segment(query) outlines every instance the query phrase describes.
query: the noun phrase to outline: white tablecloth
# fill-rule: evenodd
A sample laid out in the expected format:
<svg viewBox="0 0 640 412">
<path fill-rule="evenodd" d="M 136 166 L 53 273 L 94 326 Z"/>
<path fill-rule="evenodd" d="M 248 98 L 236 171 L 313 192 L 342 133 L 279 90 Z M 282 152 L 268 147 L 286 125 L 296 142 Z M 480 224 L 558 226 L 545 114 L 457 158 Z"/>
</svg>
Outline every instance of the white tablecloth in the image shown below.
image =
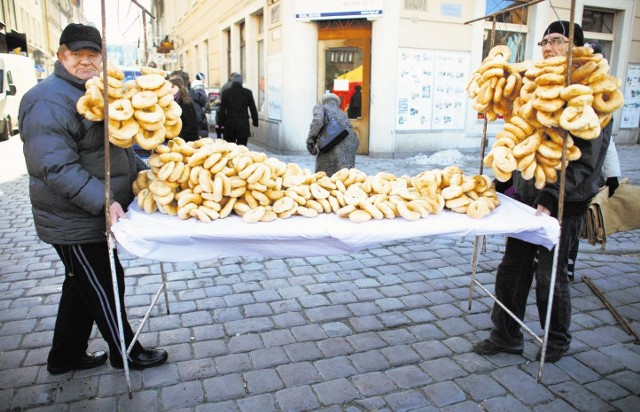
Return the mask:
<svg viewBox="0 0 640 412">
<path fill-rule="evenodd" d="M 261 256 L 274 258 L 315 256 L 350 253 L 388 241 L 427 236 L 454 237 L 485 235 L 507 235 L 551 248 L 558 241 L 559 227 L 557 220 L 545 215 L 536 217 L 535 210 L 500 194 L 501 205 L 483 219 L 474 219 L 447 210 L 411 223 L 399 217 L 389 220 L 372 220 L 365 223 L 356 224 L 332 214 L 322 214 L 314 218 L 297 216 L 266 223 L 247 224 L 235 214 L 206 224 L 195 219 L 184 220 L 159 213 L 149 215 L 140 210 L 135 202 L 129 208 L 126 218 L 121 219 L 111 228 L 120 246 L 133 255 L 157 261 L 180 262 L 208 260 L 231 256 Z"/>
</svg>

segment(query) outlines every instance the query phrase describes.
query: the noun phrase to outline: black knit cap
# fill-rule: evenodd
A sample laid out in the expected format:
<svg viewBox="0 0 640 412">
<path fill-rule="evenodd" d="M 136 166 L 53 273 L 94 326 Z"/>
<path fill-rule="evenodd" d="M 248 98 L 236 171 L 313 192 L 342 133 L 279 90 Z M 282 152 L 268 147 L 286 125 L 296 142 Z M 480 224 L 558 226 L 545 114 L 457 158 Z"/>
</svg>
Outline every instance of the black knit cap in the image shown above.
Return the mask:
<svg viewBox="0 0 640 412">
<path fill-rule="evenodd" d="M 544 37 L 552 33 L 558 33 L 563 35 L 569 39 L 569 34 L 570 24 L 568 21 L 560 20 L 559 21 L 555 21 L 548 26 L 543 35 Z M 584 46 L 584 35 L 580 25 L 574 22 L 574 45 L 579 46 Z"/>
<path fill-rule="evenodd" d="M 64 45 L 71 50 L 74 51 L 84 48 L 91 48 L 101 52 L 102 50 L 102 41 L 101 36 L 97 28 L 91 26 L 75 23 L 71 23 L 65 27 L 60 37 L 59 44 Z"/>
</svg>

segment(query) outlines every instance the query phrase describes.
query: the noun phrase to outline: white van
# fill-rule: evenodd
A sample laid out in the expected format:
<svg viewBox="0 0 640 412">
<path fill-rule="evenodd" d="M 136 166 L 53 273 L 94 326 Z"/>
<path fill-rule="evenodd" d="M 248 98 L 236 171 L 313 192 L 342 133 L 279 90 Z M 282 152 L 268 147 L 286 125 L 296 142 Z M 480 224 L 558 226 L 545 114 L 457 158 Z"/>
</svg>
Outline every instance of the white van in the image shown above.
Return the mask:
<svg viewBox="0 0 640 412">
<path fill-rule="evenodd" d="M 18 111 L 21 98 L 27 91 L 37 83 L 35 64 L 33 60 L 27 57 L 21 55 L 0 53 L 0 141 L 8 140 L 10 136 L 18 133 Z"/>
</svg>

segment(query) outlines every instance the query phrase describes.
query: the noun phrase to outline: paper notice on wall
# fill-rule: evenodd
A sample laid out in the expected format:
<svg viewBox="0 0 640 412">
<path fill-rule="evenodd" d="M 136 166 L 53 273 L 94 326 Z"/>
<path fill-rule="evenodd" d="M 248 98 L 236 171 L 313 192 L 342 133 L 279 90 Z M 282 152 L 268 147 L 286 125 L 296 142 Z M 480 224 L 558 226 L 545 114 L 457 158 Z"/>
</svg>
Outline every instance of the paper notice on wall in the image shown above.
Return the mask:
<svg viewBox="0 0 640 412">
<path fill-rule="evenodd" d="M 627 74 L 624 86 L 624 104 L 621 110 L 621 116 L 620 128 L 635 128 L 640 127 L 640 64 L 629 64 L 627 70 Z"/>
<path fill-rule="evenodd" d="M 435 57 L 434 51 L 414 49 L 399 49 L 399 56 L 397 87 L 397 107 L 396 128 L 404 130 L 423 129 L 431 129 L 432 110 Z"/>
<path fill-rule="evenodd" d="M 470 54 L 466 52 L 448 52 L 417 49 L 400 49 L 399 54 L 397 84 L 397 100 L 396 129 L 403 130 L 464 129 L 465 123 L 467 102 L 466 87 L 469 75 Z"/>
</svg>

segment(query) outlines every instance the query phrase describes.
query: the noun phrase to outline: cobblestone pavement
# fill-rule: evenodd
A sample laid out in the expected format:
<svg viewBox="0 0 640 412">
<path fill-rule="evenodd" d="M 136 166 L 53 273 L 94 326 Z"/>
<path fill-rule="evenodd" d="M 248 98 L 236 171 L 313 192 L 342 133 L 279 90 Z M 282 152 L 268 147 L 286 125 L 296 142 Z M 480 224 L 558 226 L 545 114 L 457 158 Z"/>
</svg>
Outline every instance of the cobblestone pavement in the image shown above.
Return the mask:
<svg viewBox="0 0 640 412">
<path fill-rule="evenodd" d="M 473 239 L 418 238 L 406 241 L 386 243 L 354 254 L 307 258 L 273 259 L 232 257 L 213 261 L 162 265 L 122 253 L 126 272 L 128 314 L 136 327 L 161 284 L 162 269 L 167 273 L 170 311 L 167 315 L 162 297 L 139 338 L 144 345 L 164 347 L 170 352 L 169 361 L 160 367 L 130 373 L 134 397 L 129 400 L 123 372 L 107 366 L 55 376 L 47 374 L 46 364 L 63 276 L 62 266 L 52 248 L 37 239 L 32 223 L 20 141 L 16 136 L 0 146 L 0 410 L 75 411 L 296 411 L 307 410 L 340 411 L 382 410 L 395 411 L 584 411 L 637 410 L 640 399 L 640 345 L 620 328 L 612 315 L 581 279 L 588 275 L 630 325 L 640 333 L 640 231 L 632 231 L 610 236 L 606 250 L 582 243 L 572 290 L 574 307 L 572 329 L 574 338 L 569 354 L 555 364 L 544 365 L 542 384 L 536 381 L 539 365 L 534 359 L 540 344 L 527 335 L 524 355 L 477 356 L 471 345 L 489 334 L 492 300 L 476 288 L 471 309 L 467 306 Z M 408 175 L 444 165 L 425 163 L 426 155 L 400 161 L 358 157 L 357 166 L 368 174 L 383 170 Z M 502 238 L 488 238 L 486 252 L 480 255 L 477 278 L 491 290 L 504 243 Z M 619 145 L 624 174 L 640 185 L 639 145 Z M 525 321 L 536 333 L 541 334 L 532 291 Z M 461 156 L 461 164 L 468 173 L 478 173 L 479 155 Z M 311 156 L 277 156 L 312 168 Z M 104 342 L 95 331 L 89 350 L 107 349 Z"/>
</svg>

